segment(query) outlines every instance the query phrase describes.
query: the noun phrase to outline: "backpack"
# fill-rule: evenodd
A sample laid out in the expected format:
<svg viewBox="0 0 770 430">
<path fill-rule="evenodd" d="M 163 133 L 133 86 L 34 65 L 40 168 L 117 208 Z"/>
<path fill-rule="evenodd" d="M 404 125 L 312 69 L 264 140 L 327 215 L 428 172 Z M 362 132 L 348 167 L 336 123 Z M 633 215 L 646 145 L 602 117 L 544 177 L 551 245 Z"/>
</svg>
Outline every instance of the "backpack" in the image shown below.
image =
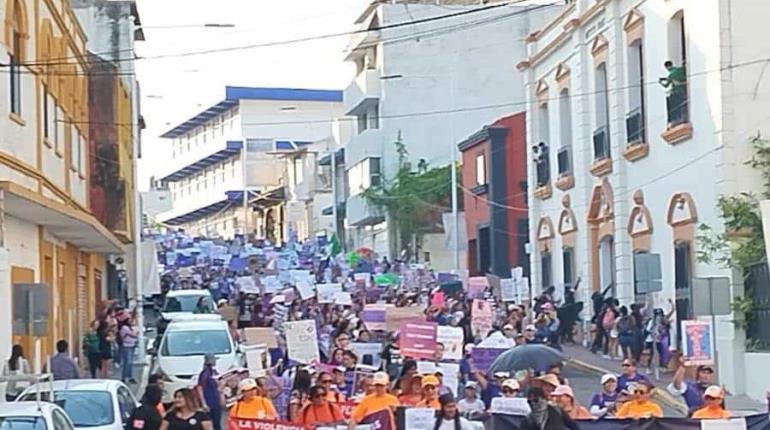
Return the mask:
<svg viewBox="0 0 770 430">
<path fill-rule="evenodd" d="M 628 335 L 632 334 L 633 328 L 632 320 L 630 316 L 622 316 L 617 323 L 617 330 L 620 335 Z"/>
<path fill-rule="evenodd" d="M 611 330 L 614 325 L 615 321 L 615 319 L 614 312 L 610 309 L 606 309 L 604 312 L 602 319 L 602 325 L 604 329 L 608 331 Z"/>
</svg>

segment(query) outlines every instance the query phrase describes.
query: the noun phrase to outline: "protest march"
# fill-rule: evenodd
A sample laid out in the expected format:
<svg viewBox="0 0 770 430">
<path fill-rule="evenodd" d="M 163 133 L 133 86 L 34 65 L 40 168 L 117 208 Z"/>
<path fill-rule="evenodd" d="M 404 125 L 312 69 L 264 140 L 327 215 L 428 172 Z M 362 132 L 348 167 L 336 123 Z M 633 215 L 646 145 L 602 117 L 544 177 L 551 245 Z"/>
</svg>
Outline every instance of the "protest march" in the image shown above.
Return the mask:
<svg viewBox="0 0 770 430">
<path fill-rule="evenodd" d="M 335 236 L 305 243 L 291 242 L 280 248 L 266 240 L 239 236 L 232 240 L 194 238 L 176 230 L 156 237 L 162 292 L 158 299 L 160 314 L 151 385 L 163 386 L 165 406 L 203 413 L 197 419 L 217 430 L 225 425 L 231 430 L 342 428 L 426 430 L 442 429 L 467 430 L 490 428 L 552 429 L 569 428 L 675 428 L 691 426 L 694 419 L 718 419 L 727 423 L 727 428 L 767 428 L 760 418 L 743 419 L 731 427 L 731 413 L 724 408 L 725 390 L 709 379 L 714 370 L 706 360 L 699 365 L 695 381 L 674 380 L 670 386 L 658 386 L 640 369 L 635 346 L 619 353 L 624 373 L 597 376 L 595 396 L 579 399 L 562 371 L 568 359 L 562 352 L 562 344 L 572 341 L 582 307 L 570 292 L 558 298 L 551 289 L 535 295 L 521 268 L 512 268 L 510 278 L 470 277 L 467 273 L 435 272 L 428 265 L 382 259 L 365 247 L 344 254 Z M 662 408 L 652 398 L 653 389 L 680 394 L 692 410 L 687 418 L 664 417 Z M 613 326 L 605 329 L 625 332 L 624 311 L 616 311 L 612 300 L 601 300 L 594 319 L 600 326 L 612 311 Z M 164 367 L 164 356 L 178 349 L 183 360 L 195 367 L 183 377 Z M 184 338 L 177 334 L 210 323 L 224 324 L 225 341 L 210 329 Z M 652 329 L 663 334 L 664 320 L 654 309 Z M 596 329 L 590 343 L 600 349 L 606 346 Z"/>
</svg>

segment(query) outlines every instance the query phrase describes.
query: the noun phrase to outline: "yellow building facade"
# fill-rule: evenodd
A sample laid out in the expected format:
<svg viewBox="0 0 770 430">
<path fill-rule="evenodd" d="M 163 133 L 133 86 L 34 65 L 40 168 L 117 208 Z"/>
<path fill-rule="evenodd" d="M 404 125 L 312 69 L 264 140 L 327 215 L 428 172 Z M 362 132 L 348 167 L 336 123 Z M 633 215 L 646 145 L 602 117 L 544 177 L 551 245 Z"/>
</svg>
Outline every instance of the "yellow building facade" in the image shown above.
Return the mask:
<svg viewBox="0 0 770 430">
<path fill-rule="evenodd" d="M 4 30 L 0 41 L 0 97 L 0 257 L 0 357 L 7 357 L 12 343 L 24 345 L 26 356 L 34 358 L 37 342 L 40 360 L 53 351 L 56 340 L 67 340 L 74 355 L 80 351 L 80 340 L 104 297 L 108 256 L 123 254 L 125 246 L 134 239 L 130 228 L 116 235 L 93 215 L 91 188 L 93 157 L 90 146 L 89 113 L 89 59 L 86 47 L 86 36 L 68 0 L 4 0 L 0 9 L 0 22 Z M 115 112 L 128 111 L 127 124 L 131 123 L 130 97 L 117 98 Z M 130 152 L 119 159 L 121 172 L 132 172 L 133 157 Z M 127 209 L 132 206 L 130 197 L 126 202 Z"/>
</svg>

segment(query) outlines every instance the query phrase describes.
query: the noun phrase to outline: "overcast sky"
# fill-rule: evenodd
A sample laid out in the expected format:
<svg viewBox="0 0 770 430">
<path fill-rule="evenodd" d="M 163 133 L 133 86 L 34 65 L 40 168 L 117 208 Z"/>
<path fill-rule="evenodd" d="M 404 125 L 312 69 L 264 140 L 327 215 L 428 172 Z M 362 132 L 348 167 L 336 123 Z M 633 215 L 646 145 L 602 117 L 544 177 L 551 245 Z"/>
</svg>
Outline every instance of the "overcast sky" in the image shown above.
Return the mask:
<svg viewBox="0 0 770 430">
<path fill-rule="evenodd" d="M 165 58 L 140 60 L 136 64 L 142 95 L 141 110 L 148 126 L 143 135 L 143 157 L 139 164 L 138 187 L 147 190 L 150 176 L 167 173 L 163 166 L 170 153 L 167 142 L 158 138 L 160 134 L 224 98 L 224 85 L 343 89 L 353 76 L 352 66 L 343 62 L 344 50 L 349 38 L 344 37 L 286 45 L 181 57 L 173 57 L 180 53 L 273 42 L 351 30 L 355 19 L 364 9 L 369 0 L 137 0 L 146 41 L 136 44 L 139 57 L 169 56 Z M 189 27 L 206 23 L 235 24 L 235 28 L 213 28 Z"/>
</svg>

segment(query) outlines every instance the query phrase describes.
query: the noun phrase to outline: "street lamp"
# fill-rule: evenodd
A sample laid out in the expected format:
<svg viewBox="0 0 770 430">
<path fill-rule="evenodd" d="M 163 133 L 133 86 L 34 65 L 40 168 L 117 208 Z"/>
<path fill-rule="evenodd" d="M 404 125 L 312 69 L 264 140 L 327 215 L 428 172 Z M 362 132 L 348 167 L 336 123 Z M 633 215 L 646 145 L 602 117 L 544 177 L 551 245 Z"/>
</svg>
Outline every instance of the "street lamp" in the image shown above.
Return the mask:
<svg viewBox="0 0 770 430">
<path fill-rule="evenodd" d="M 430 76 L 405 76 L 402 74 L 393 74 L 380 77 L 381 80 L 395 80 L 404 78 L 425 79 L 429 79 L 437 82 L 439 77 L 443 77 L 449 81 L 450 102 L 450 136 L 451 136 L 449 148 L 451 157 L 451 166 L 450 170 L 451 176 L 451 202 L 453 230 L 452 238 L 453 246 L 453 263 L 455 271 L 459 276 L 460 266 L 459 239 L 459 217 L 457 192 L 458 184 L 456 166 L 457 168 L 457 150 L 455 146 L 456 141 L 455 130 L 454 112 L 455 108 L 455 84 L 453 75 L 449 74 Z"/>
</svg>

